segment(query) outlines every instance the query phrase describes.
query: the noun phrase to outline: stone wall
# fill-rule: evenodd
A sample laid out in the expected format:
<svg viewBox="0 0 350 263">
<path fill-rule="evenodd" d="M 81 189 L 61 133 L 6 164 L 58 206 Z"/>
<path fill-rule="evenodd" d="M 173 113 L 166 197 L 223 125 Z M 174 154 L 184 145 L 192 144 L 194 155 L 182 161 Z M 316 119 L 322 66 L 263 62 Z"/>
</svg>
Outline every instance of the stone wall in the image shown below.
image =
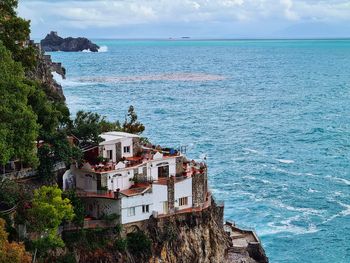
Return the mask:
<svg viewBox="0 0 350 263">
<path fill-rule="evenodd" d="M 170 176 L 167 180 L 168 199 L 168 207 L 169 213 L 173 213 L 175 210 L 175 180 L 174 176 Z"/>
<path fill-rule="evenodd" d="M 203 173 L 194 173 L 192 176 L 192 186 L 193 202 L 193 206 L 197 207 L 206 201 L 208 189 L 207 184 L 207 169 L 203 170 Z"/>
</svg>

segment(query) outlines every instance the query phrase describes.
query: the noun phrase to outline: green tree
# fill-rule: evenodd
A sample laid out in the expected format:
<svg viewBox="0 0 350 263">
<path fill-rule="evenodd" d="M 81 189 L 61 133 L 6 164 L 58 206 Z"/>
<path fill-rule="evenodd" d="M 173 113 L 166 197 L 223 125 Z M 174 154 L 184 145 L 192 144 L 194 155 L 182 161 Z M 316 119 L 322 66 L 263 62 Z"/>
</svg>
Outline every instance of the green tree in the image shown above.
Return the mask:
<svg viewBox="0 0 350 263">
<path fill-rule="evenodd" d="M 98 136 L 103 132 L 111 131 L 115 130 L 119 130 L 120 128 L 119 122 L 109 122 L 103 117 L 96 113 L 90 112 L 78 111 L 72 125 L 71 132 L 73 134 L 84 142 L 91 142 L 98 143 L 103 140 Z"/>
<path fill-rule="evenodd" d="M 61 113 L 56 108 L 53 102 L 49 101 L 45 93 L 41 88 L 39 83 L 33 83 L 33 87 L 34 87 L 28 97 L 28 104 L 30 105 L 37 116 L 37 121 L 40 126 L 39 133 L 39 138 L 44 139 L 52 134 L 56 132 L 57 128 L 59 125 Z"/>
<path fill-rule="evenodd" d="M 144 125 L 138 121 L 138 117 L 133 106 L 131 105 L 128 110 L 128 113 L 122 128 L 124 132 L 126 132 L 134 134 L 141 134 L 145 129 Z"/>
<path fill-rule="evenodd" d="M 76 224 L 78 226 L 83 226 L 84 220 L 86 213 L 84 205 L 80 198 L 77 196 L 75 191 L 73 190 L 68 190 L 70 191 L 65 191 L 63 194 L 64 197 L 68 198 L 73 206 L 75 216 L 72 222 Z"/>
<path fill-rule="evenodd" d="M 11 55 L 0 42 L 0 102 L 1 100 L 0 109 L 0 139 L 0 160 L 3 165 L 7 163 L 12 158 L 18 158 L 32 165 L 36 165 L 38 160 L 37 160 L 35 152 L 35 142 L 37 138 L 39 125 L 36 122 L 36 116 L 28 104 L 28 95 L 32 88 L 25 83 L 24 72 L 20 64 L 16 62 L 11 58 Z"/>
<path fill-rule="evenodd" d="M 47 144 L 43 144 L 38 150 L 38 156 L 40 163 L 38 167 L 38 171 L 37 171 L 40 178 L 46 182 L 50 182 L 54 181 L 54 175 L 53 170 L 55 162 L 54 163 L 53 153 L 51 147 Z"/>
<path fill-rule="evenodd" d="M 59 225 L 64 221 L 71 221 L 74 217 L 73 206 L 68 198 L 62 198 L 62 190 L 55 186 L 43 186 L 34 192 L 34 197 L 32 201 L 32 206 L 28 212 L 32 229 L 40 234 L 40 237 L 36 240 L 34 240 L 34 246 L 42 253 L 51 248 L 60 247 L 65 246 L 62 240 L 57 234 Z"/>
<path fill-rule="evenodd" d="M 0 203 L 7 206 L 10 208 L 16 205 L 19 200 L 19 194 L 18 194 L 20 190 L 19 185 L 14 181 L 7 179 L 3 179 L 1 180 L 0 181 Z"/>
<path fill-rule="evenodd" d="M 18 5 L 18 0 L 0 0 L 0 39 L 6 47 L 6 48 L 12 52 L 13 59 L 18 62 L 21 62 L 24 67 L 28 69 L 32 69 L 36 64 L 37 50 L 32 46 L 28 43 L 30 32 L 30 21 L 25 20 L 17 16 L 16 11 L 15 11 Z"/>
</svg>

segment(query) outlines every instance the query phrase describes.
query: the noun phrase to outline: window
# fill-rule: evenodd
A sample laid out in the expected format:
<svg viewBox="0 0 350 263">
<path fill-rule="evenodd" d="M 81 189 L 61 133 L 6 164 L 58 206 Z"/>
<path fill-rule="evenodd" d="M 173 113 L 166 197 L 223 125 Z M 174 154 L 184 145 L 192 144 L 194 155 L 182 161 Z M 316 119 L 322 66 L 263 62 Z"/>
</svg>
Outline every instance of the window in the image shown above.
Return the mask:
<svg viewBox="0 0 350 263">
<path fill-rule="evenodd" d="M 131 207 L 129 208 L 128 209 L 128 216 L 135 216 L 135 207 Z"/>
<path fill-rule="evenodd" d="M 149 205 L 142 205 L 142 212 L 145 213 L 149 213 Z"/>
<path fill-rule="evenodd" d="M 169 177 L 169 165 L 165 165 L 167 166 L 162 166 L 158 167 L 158 177 L 160 178 Z"/>
<path fill-rule="evenodd" d="M 179 198 L 179 206 L 184 206 L 188 205 L 188 197 L 182 197 L 184 198 Z"/>
<path fill-rule="evenodd" d="M 124 146 L 124 153 L 130 153 L 130 146 Z"/>
<path fill-rule="evenodd" d="M 112 160 L 112 155 L 113 151 L 111 150 L 107 150 L 107 158 L 110 160 Z"/>
</svg>

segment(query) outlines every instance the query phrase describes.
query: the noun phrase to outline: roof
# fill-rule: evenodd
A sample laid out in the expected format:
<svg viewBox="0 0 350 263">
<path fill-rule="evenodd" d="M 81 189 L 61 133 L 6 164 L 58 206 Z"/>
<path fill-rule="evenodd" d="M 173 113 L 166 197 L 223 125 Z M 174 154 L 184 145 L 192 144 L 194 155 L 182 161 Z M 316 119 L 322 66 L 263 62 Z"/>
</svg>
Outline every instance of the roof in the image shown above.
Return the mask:
<svg viewBox="0 0 350 263">
<path fill-rule="evenodd" d="M 148 186 L 146 187 L 132 188 L 121 191 L 119 192 L 122 194 L 128 197 L 130 197 L 143 194 L 148 191 L 151 187 L 152 186 Z"/>
<path fill-rule="evenodd" d="M 101 135 L 99 136 L 105 140 L 99 144 L 101 145 L 108 144 L 112 142 L 121 140 L 127 138 L 139 138 L 140 136 L 134 134 L 123 132 L 118 132 L 114 131 L 112 132 L 108 132 L 100 134 Z"/>
</svg>

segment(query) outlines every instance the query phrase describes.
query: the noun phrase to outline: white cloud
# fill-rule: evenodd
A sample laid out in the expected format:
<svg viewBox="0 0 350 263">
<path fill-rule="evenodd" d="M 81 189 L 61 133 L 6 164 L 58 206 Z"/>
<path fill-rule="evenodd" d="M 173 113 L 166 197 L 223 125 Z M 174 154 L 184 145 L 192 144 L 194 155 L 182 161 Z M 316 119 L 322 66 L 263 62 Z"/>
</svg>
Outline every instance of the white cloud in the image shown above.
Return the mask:
<svg viewBox="0 0 350 263">
<path fill-rule="evenodd" d="M 74 1 L 25 0 L 20 1 L 19 14 L 32 20 L 34 26 L 43 25 L 44 22 L 67 28 L 103 28 L 120 27 L 134 25 L 147 25 L 180 24 L 184 23 L 191 24 L 203 23 L 203 28 L 209 25 L 228 24 L 236 25 L 240 24 L 260 27 L 264 24 L 274 24 L 298 23 L 308 21 L 350 22 L 350 0 L 226 0 L 104 0 Z"/>
<path fill-rule="evenodd" d="M 284 13 L 286 18 L 292 20 L 298 20 L 299 18 L 298 14 L 296 13 L 292 10 L 293 6 L 293 1 L 291 0 L 280 0 L 280 2 L 284 8 Z"/>
</svg>

